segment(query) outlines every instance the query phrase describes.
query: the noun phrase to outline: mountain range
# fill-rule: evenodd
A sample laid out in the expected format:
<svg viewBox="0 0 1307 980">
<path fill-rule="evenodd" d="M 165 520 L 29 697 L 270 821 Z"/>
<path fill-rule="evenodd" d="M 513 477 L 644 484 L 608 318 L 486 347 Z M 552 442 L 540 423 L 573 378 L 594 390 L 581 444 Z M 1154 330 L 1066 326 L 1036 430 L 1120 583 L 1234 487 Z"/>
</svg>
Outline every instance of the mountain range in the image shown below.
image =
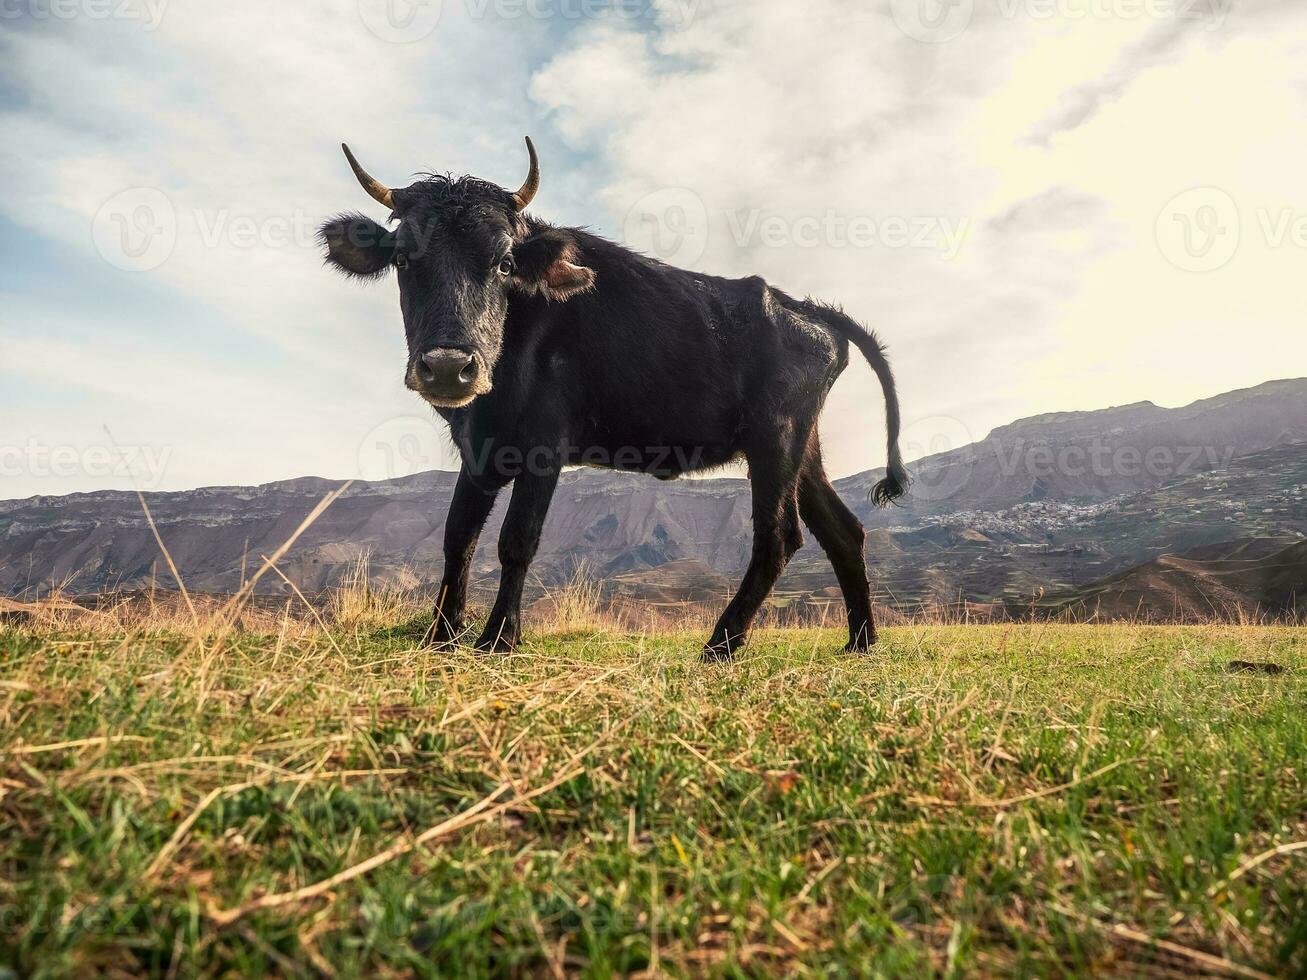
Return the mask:
<svg viewBox="0 0 1307 980">
<path fill-rule="evenodd" d="M 1039 601 L 1041 612 L 1071 613 L 1078 618 L 1133 619 L 1165 621 L 1199 621 L 1207 619 L 1237 619 L 1243 616 L 1300 618 L 1299 605 L 1307 612 L 1307 541 L 1269 538 L 1253 538 L 1164 556 L 1085 587 Z"/>
<path fill-rule="evenodd" d="M 1307 533 L 1307 379 L 1270 382 L 1169 410 L 1146 402 L 1096 411 L 1047 414 L 1004 425 L 979 442 L 918 460 L 910 466 L 915 485 L 902 506 L 879 511 L 867 496 L 882 471 L 867 471 L 836 482 L 838 492 L 869 528 L 868 560 L 882 598 L 904 607 L 964 601 L 1012 606 L 1057 594 L 1070 595 L 1168 556 L 1259 538 L 1289 548 Z M 666 483 L 611 471 L 581 470 L 564 474 L 549 517 L 533 578 L 537 591 L 568 581 L 581 571 L 602 581 L 609 595 L 654 602 L 716 601 L 731 590 L 750 553 L 749 483 L 741 479 L 695 479 Z M 0 501 L 0 594 L 32 596 L 56 589 L 74 595 L 173 583 L 135 493 L 101 492 Z M 375 581 L 422 587 L 439 579 L 444 518 L 455 474 L 434 471 L 394 480 L 353 484 L 302 536 L 278 566 L 306 594 L 330 589 L 364 553 Z M 254 487 L 215 487 L 144 495 L 159 531 L 187 586 L 195 591 L 230 592 L 288 537 L 337 482 L 306 478 Z M 796 556 L 778 588 L 776 603 L 830 603 L 839 592 L 822 552 L 809 543 Z M 500 503 L 473 562 L 479 592 L 494 587 Z M 259 588 L 284 592 L 285 582 L 268 575 Z M 1159 579 L 1138 573 L 1138 590 Z"/>
</svg>

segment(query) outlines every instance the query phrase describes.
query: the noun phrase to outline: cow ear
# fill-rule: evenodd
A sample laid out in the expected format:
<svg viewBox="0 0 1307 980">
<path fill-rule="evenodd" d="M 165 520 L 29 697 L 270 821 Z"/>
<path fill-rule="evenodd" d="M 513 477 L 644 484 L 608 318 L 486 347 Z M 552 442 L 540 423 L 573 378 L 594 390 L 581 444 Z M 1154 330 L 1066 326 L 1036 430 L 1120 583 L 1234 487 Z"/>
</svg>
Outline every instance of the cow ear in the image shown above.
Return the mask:
<svg viewBox="0 0 1307 980">
<path fill-rule="evenodd" d="M 395 252 L 394 235 L 381 225 L 362 214 L 351 213 L 340 215 L 322 225 L 318 232 L 319 243 L 326 249 L 325 262 L 350 276 L 366 279 L 376 278 L 385 274 L 392 265 Z"/>
<path fill-rule="evenodd" d="M 518 245 L 513 252 L 515 267 L 514 282 L 529 291 L 538 291 L 551 300 L 561 302 L 592 288 L 597 280 L 594 271 L 581 263 L 580 253 L 575 241 L 568 235 L 555 229 L 549 229 L 535 235 Z"/>
</svg>

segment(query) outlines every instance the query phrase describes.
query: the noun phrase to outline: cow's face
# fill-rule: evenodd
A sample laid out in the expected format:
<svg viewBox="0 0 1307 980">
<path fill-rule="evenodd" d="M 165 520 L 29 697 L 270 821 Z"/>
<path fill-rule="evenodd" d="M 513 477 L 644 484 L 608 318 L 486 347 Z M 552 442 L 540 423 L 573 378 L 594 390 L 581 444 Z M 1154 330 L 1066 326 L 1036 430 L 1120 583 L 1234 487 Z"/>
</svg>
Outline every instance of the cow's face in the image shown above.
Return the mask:
<svg viewBox="0 0 1307 980">
<path fill-rule="evenodd" d="M 405 383 L 435 407 L 460 408 L 491 390 L 494 369 L 503 349 L 505 324 L 512 294 L 538 294 L 561 302 L 594 286 L 594 273 L 580 264 L 575 240 L 568 233 L 529 221 L 521 213 L 538 188 L 538 167 L 531 147 L 531 173 L 522 189 L 514 193 L 475 178 L 429 178 L 402 189 L 387 189 L 371 179 L 345 150 L 366 191 L 390 209 L 397 226 L 390 230 L 360 214 L 342 215 L 325 224 L 319 232 L 330 264 L 353 277 L 376 278 L 396 270 L 408 348 Z"/>
</svg>

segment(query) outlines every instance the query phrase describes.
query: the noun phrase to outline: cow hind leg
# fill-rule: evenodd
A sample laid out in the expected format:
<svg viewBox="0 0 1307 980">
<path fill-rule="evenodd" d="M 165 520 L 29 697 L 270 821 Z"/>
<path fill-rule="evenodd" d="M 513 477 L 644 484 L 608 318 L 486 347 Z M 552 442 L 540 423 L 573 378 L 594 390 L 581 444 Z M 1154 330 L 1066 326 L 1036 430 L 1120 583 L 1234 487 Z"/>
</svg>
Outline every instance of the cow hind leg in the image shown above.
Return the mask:
<svg viewBox="0 0 1307 980">
<path fill-rule="evenodd" d="M 806 443 L 806 429 L 795 439 L 794 423 L 787 422 L 778 438 L 770 444 L 747 453 L 752 488 L 753 552 L 740 589 L 724 611 L 703 651 L 704 661 L 729 660 L 744 644 L 757 613 L 771 591 L 789 559 L 802 544 L 799 522 L 797 484 L 803 456 L 794 447 Z"/>
<path fill-rule="evenodd" d="M 870 588 L 864 555 L 865 531 L 860 521 L 841 500 L 825 473 L 819 450 L 814 440 L 806 457 L 799 483 L 798 501 L 802 518 L 831 561 L 846 604 L 850 636 L 846 651 L 863 652 L 878 639 L 871 605 Z"/>
</svg>

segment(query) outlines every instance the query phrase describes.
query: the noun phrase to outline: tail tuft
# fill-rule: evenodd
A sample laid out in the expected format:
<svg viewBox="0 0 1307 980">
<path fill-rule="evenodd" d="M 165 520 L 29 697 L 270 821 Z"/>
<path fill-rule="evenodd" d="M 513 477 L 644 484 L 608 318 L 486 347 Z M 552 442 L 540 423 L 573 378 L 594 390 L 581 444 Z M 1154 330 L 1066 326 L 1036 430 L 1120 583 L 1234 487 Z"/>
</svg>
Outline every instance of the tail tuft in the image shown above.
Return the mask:
<svg viewBox="0 0 1307 980">
<path fill-rule="evenodd" d="M 870 493 L 870 498 L 877 507 L 886 507 L 905 494 L 910 483 L 910 477 L 896 451 L 887 466 L 886 476 L 874 485 Z"/>
</svg>

